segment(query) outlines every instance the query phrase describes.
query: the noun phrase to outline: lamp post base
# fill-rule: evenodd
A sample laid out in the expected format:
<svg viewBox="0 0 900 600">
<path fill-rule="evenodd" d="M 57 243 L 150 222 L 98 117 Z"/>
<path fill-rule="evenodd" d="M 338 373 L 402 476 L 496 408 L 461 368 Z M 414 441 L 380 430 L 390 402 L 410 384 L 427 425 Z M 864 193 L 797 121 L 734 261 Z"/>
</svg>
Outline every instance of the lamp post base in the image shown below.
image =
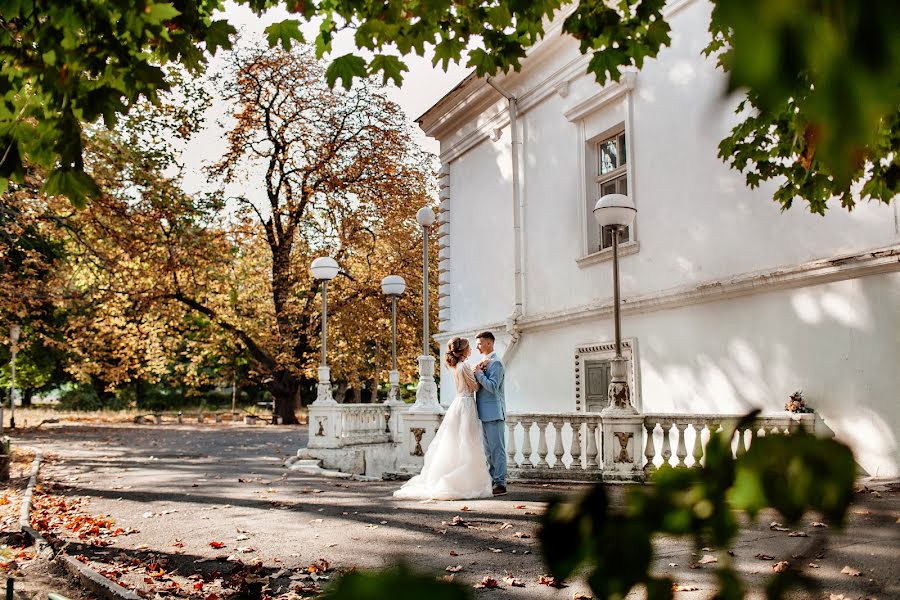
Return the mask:
<svg viewBox="0 0 900 600">
<path fill-rule="evenodd" d="M 444 410 L 440 405 L 438 399 L 437 387 L 434 379 L 435 359 L 430 356 L 423 355 L 418 357 L 419 371 L 419 380 L 416 395 L 416 401 L 408 412 L 429 413 L 443 414 Z"/>
<path fill-rule="evenodd" d="M 631 402 L 630 391 L 627 380 L 627 362 L 622 356 L 617 356 L 610 361 L 610 383 L 608 387 L 608 405 L 601 411 L 601 415 L 633 415 L 638 414 Z"/>
<path fill-rule="evenodd" d="M 388 397 L 385 404 L 392 405 L 402 405 L 406 404 L 400 399 L 399 371 L 393 370 L 389 372 L 389 383 L 390 385 L 388 393 Z"/>
<path fill-rule="evenodd" d="M 330 379 L 330 368 L 326 366 L 320 366 L 318 370 L 317 399 L 311 404 L 316 405 L 330 405 L 337 404 L 332 395 Z"/>
</svg>

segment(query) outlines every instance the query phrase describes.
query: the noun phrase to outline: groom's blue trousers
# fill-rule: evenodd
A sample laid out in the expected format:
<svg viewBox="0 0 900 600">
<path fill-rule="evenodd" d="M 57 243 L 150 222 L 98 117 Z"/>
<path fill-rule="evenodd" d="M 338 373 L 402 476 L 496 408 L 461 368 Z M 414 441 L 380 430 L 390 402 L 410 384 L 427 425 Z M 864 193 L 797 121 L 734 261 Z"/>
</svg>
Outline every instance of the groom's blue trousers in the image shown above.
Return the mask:
<svg viewBox="0 0 900 600">
<path fill-rule="evenodd" d="M 489 470 L 492 480 L 493 486 L 506 486 L 507 464 L 507 460 L 505 440 L 505 420 L 495 420 L 493 421 L 482 421 L 485 450 L 489 464 Z"/>
</svg>

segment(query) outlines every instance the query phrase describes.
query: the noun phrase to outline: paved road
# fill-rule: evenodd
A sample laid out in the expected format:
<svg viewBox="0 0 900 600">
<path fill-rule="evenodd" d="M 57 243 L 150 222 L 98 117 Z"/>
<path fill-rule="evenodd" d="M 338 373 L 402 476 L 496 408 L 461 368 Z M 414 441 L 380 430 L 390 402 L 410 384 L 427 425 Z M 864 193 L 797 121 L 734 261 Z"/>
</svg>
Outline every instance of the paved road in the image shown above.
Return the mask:
<svg viewBox="0 0 900 600">
<path fill-rule="evenodd" d="M 115 548 L 129 552 L 154 551 L 178 560 L 199 561 L 252 546 L 253 551 L 241 555 L 244 560 L 257 558 L 272 568 L 300 568 L 322 558 L 339 568 L 388 566 L 400 557 L 426 571 L 441 573 L 449 565 L 464 565 L 456 579 L 473 584 L 487 575 L 501 580 L 508 572 L 526 583 L 526 587 L 487 592 L 498 598 L 572 598 L 574 593 L 588 591 L 580 581 L 560 590 L 535 583 L 544 570 L 535 538 L 538 517 L 548 493 L 575 493 L 583 486 L 511 485 L 511 495 L 492 500 L 425 503 L 393 500 L 391 494 L 399 483 L 342 481 L 304 475 L 285 469 L 282 461 L 306 443 L 306 429 L 284 426 L 207 425 L 107 426 L 62 425 L 17 433 L 14 442 L 41 448 L 52 457 L 42 470 L 43 477 L 72 486 L 63 493 L 86 498 L 89 512 L 111 515 L 120 527 L 139 529 L 141 533 L 115 538 Z M 900 492 L 886 491 L 878 498 L 871 494 L 861 495 L 848 533 L 834 539 L 824 558 L 792 559 L 795 564 L 815 561 L 821 567 L 813 573 L 823 582 L 823 598 L 842 593 L 848 598 L 900 598 Z M 758 523 L 746 525 L 735 548 L 737 567 L 753 582 L 771 574 L 771 563 L 752 558 L 757 553 L 769 554 L 781 560 L 802 552 L 821 532 L 808 529 L 812 538 L 788 538 L 785 533 L 768 529 L 771 518 L 763 516 Z M 687 569 L 698 558 L 688 544 L 664 539 L 658 547 L 657 570 L 671 575 L 678 584 L 697 586 L 698 591 L 679 593 L 678 598 L 709 598 L 715 582 L 712 569 Z M 862 570 L 860 578 L 839 573 L 846 564 Z M 454 516 L 462 516 L 472 527 L 447 526 Z M 209 547 L 212 540 L 227 544 L 223 551 Z M 517 531 L 532 537 L 515 537 Z"/>
</svg>

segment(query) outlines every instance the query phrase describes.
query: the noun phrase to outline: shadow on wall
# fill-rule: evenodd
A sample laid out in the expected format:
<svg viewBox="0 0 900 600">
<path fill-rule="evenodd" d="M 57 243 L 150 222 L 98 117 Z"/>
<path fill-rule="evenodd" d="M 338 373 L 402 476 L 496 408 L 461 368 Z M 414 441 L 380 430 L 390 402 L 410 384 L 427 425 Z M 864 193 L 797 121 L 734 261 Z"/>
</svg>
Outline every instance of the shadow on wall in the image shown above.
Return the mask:
<svg viewBox="0 0 900 600">
<path fill-rule="evenodd" d="M 655 412 L 742 413 L 758 406 L 767 412 L 781 411 L 791 392 L 801 389 L 807 402 L 838 437 L 852 445 L 859 463 L 869 476 L 900 476 L 900 449 L 897 444 L 900 427 L 900 340 L 897 333 L 900 322 L 900 274 L 874 276 L 684 308 L 675 313 L 651 314 L 642 319 L 641 328 L 651 333 L 641 333 L 642 383 L 645 411 Z"/>
</svg>

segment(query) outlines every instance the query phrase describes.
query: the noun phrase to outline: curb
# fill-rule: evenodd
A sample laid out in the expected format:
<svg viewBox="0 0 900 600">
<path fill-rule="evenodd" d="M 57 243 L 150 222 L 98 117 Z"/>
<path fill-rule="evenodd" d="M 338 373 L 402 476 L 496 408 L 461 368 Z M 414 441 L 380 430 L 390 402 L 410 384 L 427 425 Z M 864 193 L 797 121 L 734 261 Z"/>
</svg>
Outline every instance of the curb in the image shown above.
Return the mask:
<svg viewBox="0 0 900 600">
<path fill-rule="evenodd" d="M 99 574 L 76 559 L 61 552 L 54 560 L 59 564 L 73 577 L 79 581 L 83 588 L 95 594 L 108 600 L 142 600 L 138 595 Z"/>
<path fill-rule="evenodd" d="M 31 537 L 39 556 L 53 561 L 62 566 L 66 572 L 77 580 L 84 589 L 108 600 L 142 600 L 137 594 L 104 577 L 83 563 L 61 551 L 54 558 L 52 548 L 45 538 L 30 525 L 30 514 L 33 492 L 37 482 L 37 477 L 42 459 L 42 454 L 39 450 L 28 448 L 35 451 L 35 458 L 32 464 L 32 470 L 20 510 L 19 525 L 22 531 Z"/>
</svg>

